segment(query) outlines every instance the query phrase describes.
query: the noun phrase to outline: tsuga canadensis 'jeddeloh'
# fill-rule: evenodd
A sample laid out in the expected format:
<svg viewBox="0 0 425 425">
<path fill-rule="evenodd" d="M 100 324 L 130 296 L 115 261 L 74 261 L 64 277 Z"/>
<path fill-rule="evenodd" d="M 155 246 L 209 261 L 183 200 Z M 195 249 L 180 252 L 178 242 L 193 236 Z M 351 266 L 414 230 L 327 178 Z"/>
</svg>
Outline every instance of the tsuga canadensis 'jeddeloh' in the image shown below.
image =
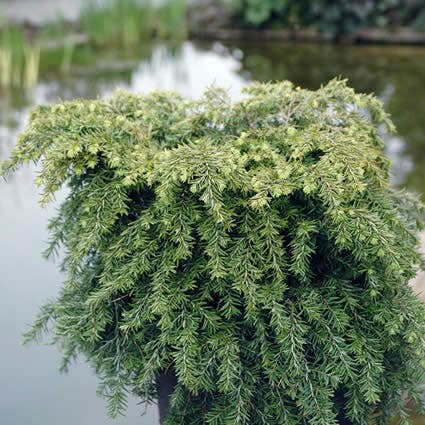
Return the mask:
<svg viewBox="0 0 425 425">
<path fill-rule="evenodd" d="M 2 170 L 4 176 L 29 160 L 40 164 L 36 183 L 43 189 L 42 204 L 49 203 L 61 186 L 67 186 L 67 196 L 48 225 L 51 238 L 46 255 L 60 253 L 66 280 L 56 300 L 45 304 L 26 337 L 28 341 L 47 331 L 63 352 L 63 369 L 75 355 L 83 355 L 95 368 L 100 378 L 100 392 L 107 397 L 111 416 L 124 411 L 128 391 L 149 402 L 157 397 L 156 379 L 166 371 L 175 374 L 177 383 L 172 394 L 166 424 L 319 425 L 385 423 L 396 414 L 407 424 L 406 396 L 421 404 L 419 385 L 424 382 L 425 309 L 408 285 L 421 263 L 417 234 L 422 225 L 422 206 L 413 196 L 393 189 L 389 183 L 389 161 L 384 155 L 380 132 L 394 129 L 379 100 L 370 95 L 357 94 L 341 80 L 334 80 L 316 91 L 303 90 L 287 82 L 249 85 L 241 101 L 231 102 L 225 91 L 213 86 L 198 100 L 190 101 L 171 91 L 139 95 L 118 91 L 108 100 L 79 100 L 35 108 L 28 127 Z"/>
</svg>

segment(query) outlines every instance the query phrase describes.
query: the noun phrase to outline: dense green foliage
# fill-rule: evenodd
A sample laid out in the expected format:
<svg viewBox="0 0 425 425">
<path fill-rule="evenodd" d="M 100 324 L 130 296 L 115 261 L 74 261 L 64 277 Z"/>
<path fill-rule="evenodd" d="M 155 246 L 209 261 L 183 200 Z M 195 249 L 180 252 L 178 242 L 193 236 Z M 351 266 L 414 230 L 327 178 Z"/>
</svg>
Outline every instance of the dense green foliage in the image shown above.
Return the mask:
<svg viewBox="0 0 425 425">
<path fill-rule="evenodd" d="M 349 1 L 343 0 L 231 0 L 222 0 L 242 23 L 252 26 L 287 26 L 315 27 L 333 36 L 356 31 L 362 28 L 370 26 L 381 26 L 390 27 L 396 25 L 410 26 L 419 29 L 425 29 L 425 7 L 422 1 L 414 0 L 407 2 L 403 0 L 376 0 L 367 2 L 360 0 Z"/>
<path fill-rule="evenodd" d="M 41 165 L 37 182 L 43 189 L 42 203 L 50 202 L 61 186 L 67 184 L 69 194 L 50 223 L 51 242 L 46 255 L 63 252 L 62 268 L 68 278 L 57 299 L 45 305 L 27 337 L 30 341 L 48 329 L 63 352 L 64 369 L 75 355 L 82 354 L 95 366 L 101 380 L 101 391 L 109 400 L 111 415 L 124 410 L 127 390 L 148 401 L 156 397 L 155 378 L 165 370 L 174 369 L 178 379 L 166 424 L 261 424 L 328 425 L 346 423 L 365 425 L 372 415 L 377 424 L 386 424 L 389 417 L 397 413 L 408 424 L 404 403 L 406 395 L 420 403 L 418 384 L 424 382 L 425 307 L 413 295 L 408 283 L 421 262 L 416 234 L 422 225 L 422 207 L 412 196 L 391 190 L 388 180 L 389 161 L 382 154 L 383 143 L 376 128 L 394 129 L 378 100 L 370 95 L 356 94 L 342 81 L 334 80 L 317 91 L 302 90 L 288 82 L 250 85 L 241 101 L 232 104 L 224 91 L 211 87 L 199 101 L 187 101 L 175 93 L 157 92 L 147 95 L 133 95 L 119 90 L 110 100 L 76 101 L 37 108 L 3 172 L 11 172 L 21 164 L 33 160 Z"/>
</svg>

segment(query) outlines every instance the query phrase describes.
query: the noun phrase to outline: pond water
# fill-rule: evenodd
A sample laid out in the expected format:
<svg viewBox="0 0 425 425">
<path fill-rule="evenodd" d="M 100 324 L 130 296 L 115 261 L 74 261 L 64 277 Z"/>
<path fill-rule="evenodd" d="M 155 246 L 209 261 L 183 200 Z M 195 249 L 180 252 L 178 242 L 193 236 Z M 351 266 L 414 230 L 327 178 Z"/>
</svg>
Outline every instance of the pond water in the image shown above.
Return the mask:
<svg viewBox="0 0 425 425">
<path fill-rule="evenodd" d="M 425 48 L 397 47 L 333 46 L 241 43 L 237 42 L 226 44 L 185 42 L 177 46 L 158 45 L 142 46 L 138 52 L 93 52 L 82 47 L 76 54 L 76 64 L 66 73 L 59 74 L 42 64 L 41 82 L 29 93 L 0 90 L 0 158 L 6 158 L 16 140 L 17 134 L 26 126 L 29 109 L 35 104 L 79 97 L 92 98 L 108 96 L 117 86 L 127 88 L 135 92 L 145 92 L 156 88 L 177 90 L 190 97 L 197 97 L 207 85 L 216 84 L 228 88 L 235 99 L 250 80 L 274 80 L 289 79 L 305 87 L 314 88 L 336 76 L 348 78 L 352 86 L 361 91 L 373 92 L 383 99 L 399 130 L 399 135 L 387 138 L 386 151 L 393 160 L 393 183 L 425 194 Z M 2 335 L 0 374 L 2 381 L 2 394 L 0 398 L 1 423 L 5 425 L 55 425 L 154 424 L 158 422 L 156 408 L 148 406 L 146 415 L 140 416 L 145 408 L 130 399 L 128 417 L 112 421 L 106 417 L 104 401 L 96 397 L 96 378 L 82 360 L 65 375 L 57 373 L 59 355 L 55 347 L 38 345 L 22 348 L 19 343 L 23 332 L 36 314 L 38 305 L 48 298 L 54 297 L 62 281 L 54 263 L 44 261 L 41 257 L 46 238 L 46 223 L 54 208 L 42 209 L 38 206 L 38 195 L 32 184 L 35 169 L 27 166 L 6 182 L 0 182 L 0 286 L 5 301 L 0 312 Z M 425 423 L 425 419 L 418 418 L 417 425 Z"/>
</svg>

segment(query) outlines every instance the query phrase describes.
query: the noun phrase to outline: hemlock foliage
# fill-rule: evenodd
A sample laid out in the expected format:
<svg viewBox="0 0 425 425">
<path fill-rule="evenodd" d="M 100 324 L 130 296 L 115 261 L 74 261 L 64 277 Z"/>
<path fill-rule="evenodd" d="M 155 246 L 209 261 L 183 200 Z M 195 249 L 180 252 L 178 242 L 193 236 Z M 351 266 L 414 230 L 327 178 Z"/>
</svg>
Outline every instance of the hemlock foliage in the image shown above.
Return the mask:
<svg viewBox="0 0 425 425">
<path fill-rule="evenodd" d="M 394 129 L 380 102 L 371 95 L 357 94 L 342 81 L 335 80 L 316 91 L 302 90 L 288 82 L 250 85 L 241 101 L 232 103 L 222 89 L 211 87 L 199 101 L 189 101 L 169 91 L 136 96 L 119 90 L 108 100 L 66 102 L 37 108 L 2 172 L 11 172 L 24 162 L 34 161 L 41 165 L 36 183 L 43 188 L 42 203 L 48 203 L 64 183 L 70 192 L 49 224 L 51 238 L 47 256 L 64 251 L 62 268 L 68 277 L 57 299 L 43 306 L 35 323 L 26 336 L 31 341 L 47 329 L 63 352 L 63 369 L 80 353 L 96 368 L 101 380 L 100 391 L 108 400 L 111 415 L 124 411 L 129 390 L 146 400 L 156 399 L 155 377 L 171 367 L 179 378 L 166 424 L 290 424 L 329 425 L 343 423 L 366 425 L 369 416 L 382 425 L 395 413 L 408 423 L 404 402 L 406 395 L 421 402 L 417 384 L 424 382 L 424 341 L 425 310 L 407 285 L 421 262 L 416 234 L 421 227 L 422 207 L 412 196 L 394 191 L 389 185 L 389 161 L 384 157 L 378 127 Z"/>
</svg>

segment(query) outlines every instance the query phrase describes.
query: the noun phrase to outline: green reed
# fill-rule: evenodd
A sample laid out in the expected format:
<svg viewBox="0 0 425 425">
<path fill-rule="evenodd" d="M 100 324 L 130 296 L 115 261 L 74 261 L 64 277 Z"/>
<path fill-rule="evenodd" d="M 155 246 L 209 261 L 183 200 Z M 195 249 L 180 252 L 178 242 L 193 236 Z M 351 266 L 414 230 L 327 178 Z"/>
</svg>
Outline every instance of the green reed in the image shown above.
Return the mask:
<svg viewBox="0 0 425 425">
<path fill-rule="evenodd" d="M 182 0 L 167 0 L 156 6 L 151 1 L 133 0 L 112 0 L 100 2 L 96 0 L 89 0 L 82 10 L 81 17 L 82 29 L 95 44 L 103 46 L 120 45 L 126 47 L 132 47 L 144 39 L 155 37 L 167 38 L 179 36 L 185 33 L 186 2 Z"/>
<path fill-rule="evenodd" d="M 28 89 L 34 86 L 38 80 L 40 61 L 40 47 L 38 41 L 29 42 L 24 30 L 18 26 L 4 26 L 0 34 L 0 84 L 2 88 L 23 87 Z"/>
</svg>

